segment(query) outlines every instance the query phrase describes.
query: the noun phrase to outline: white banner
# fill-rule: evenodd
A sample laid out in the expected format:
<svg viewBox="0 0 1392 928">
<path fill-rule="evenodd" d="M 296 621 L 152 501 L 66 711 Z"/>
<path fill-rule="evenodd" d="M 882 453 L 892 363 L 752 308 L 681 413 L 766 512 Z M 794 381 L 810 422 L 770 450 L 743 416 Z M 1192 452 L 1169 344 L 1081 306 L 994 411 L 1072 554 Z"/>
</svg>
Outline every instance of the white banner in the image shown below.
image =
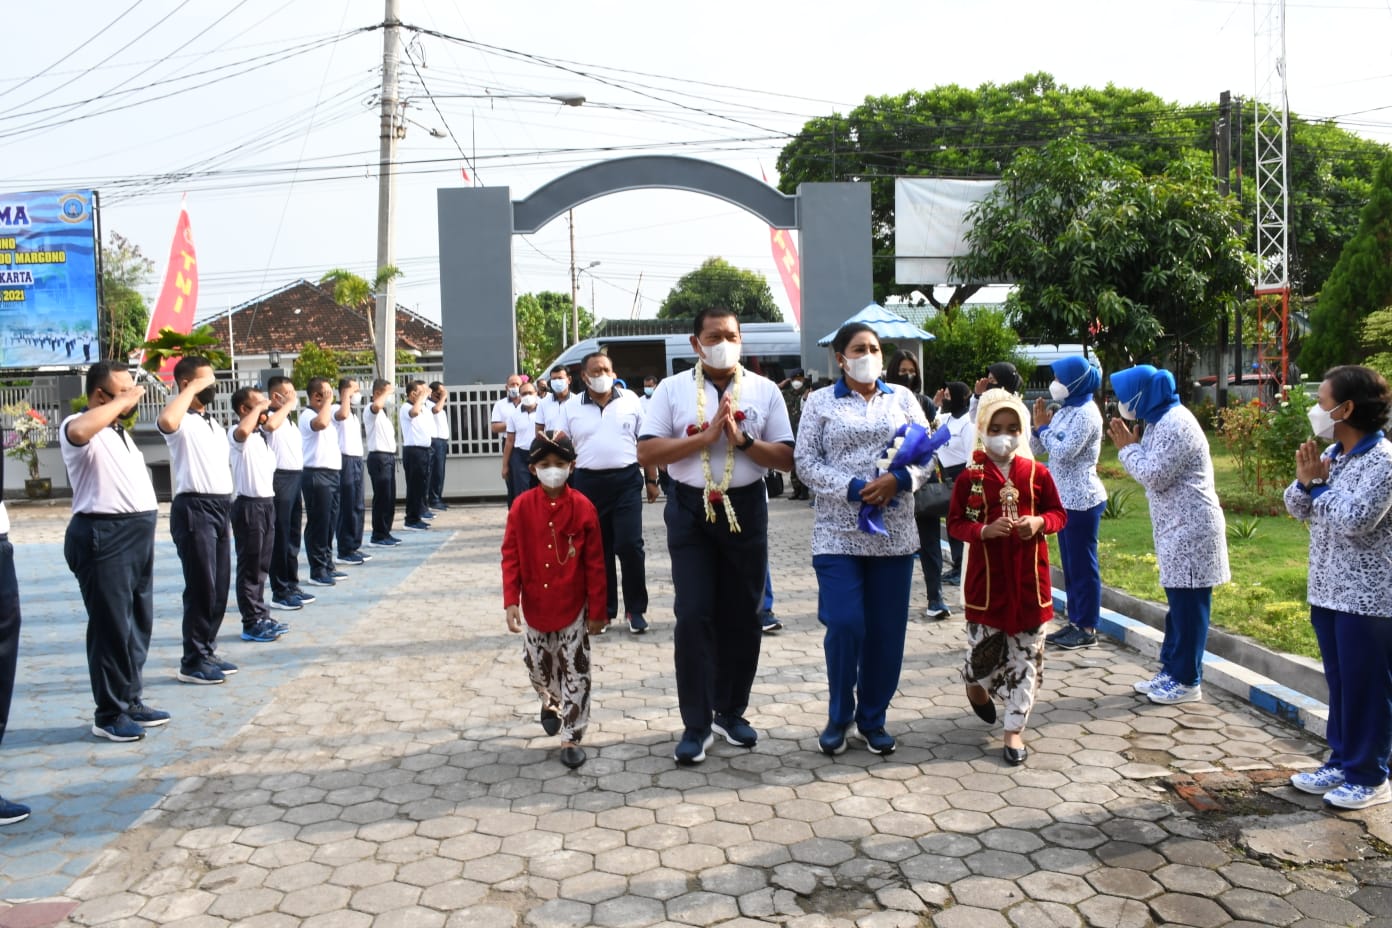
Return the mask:
<svg viewBox="0 0 1392 928">
<path fill-rule="evenodd" d="M 991 193 L 997 181 L 948 178 L 897 178 L 895 184 L 895 277 L 898 284 L 951 285 L 963 283 L 1006 283 L 1010 281 L 960 281 L 951 276 L 950 267 L 953 260 L 969 250 L 964 239 L 972 223 L 966 218 L 970 210 Z"/>
</svg>

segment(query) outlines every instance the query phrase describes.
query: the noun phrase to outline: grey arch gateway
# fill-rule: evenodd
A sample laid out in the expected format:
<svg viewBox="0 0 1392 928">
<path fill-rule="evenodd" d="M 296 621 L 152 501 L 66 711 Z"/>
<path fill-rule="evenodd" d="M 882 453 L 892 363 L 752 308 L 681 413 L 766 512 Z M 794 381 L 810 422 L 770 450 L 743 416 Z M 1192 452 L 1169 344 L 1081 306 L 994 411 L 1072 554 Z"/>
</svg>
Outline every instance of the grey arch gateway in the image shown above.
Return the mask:
<svg viewBox="0 0 1392 928">
<path fill-rule="evenodd" d="M 776 228 L 799 230 L 802 278 L 801 348 L 804 367 L 824 367 L 816 339 L 873 299 L 869 184 L 852 183 L 804 183 L 792 197 L 740 171 L 707 161 L 673 156 L 642 156 L 608 161 L 578 169 L 545 185 L 523 200 L 511 201 L 509 188 L 441 188 L 437 194 L 445 380 L 454 384 L 502 382 L 514 369 L 515 319 L 511 271 L 513 234 L 532 234 L 573 207 L 611 193 L 652 188 L 684 190 L 715 197 L 742 208 Z"/>
</svg>

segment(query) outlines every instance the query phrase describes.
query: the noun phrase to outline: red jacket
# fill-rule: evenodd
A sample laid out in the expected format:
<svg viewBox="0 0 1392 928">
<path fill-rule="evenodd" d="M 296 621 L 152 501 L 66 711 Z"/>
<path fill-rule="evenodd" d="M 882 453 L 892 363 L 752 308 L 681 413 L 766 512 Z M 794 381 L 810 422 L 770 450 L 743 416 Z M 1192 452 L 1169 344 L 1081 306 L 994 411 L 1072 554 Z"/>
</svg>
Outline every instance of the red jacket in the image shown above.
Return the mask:
<svg viewBox="0 0 1392 928">
<path fill-rule="evenodd" d="M 553 501 L 540 486 L 518 495 L 509 511 L 502 549 L 504 607 L 520 604 L 526 624 L 541 632 L 557 631 L 572 624 L 583 610 L 591 621 L 606 617 L 607 583 L 601 535 L 596 509 L 588 499 L 567 485 Z"/>
<path fill-rule="evenodd" d="M 963 602 L 968 621 L 1000 629 L 1010 635 L 1035 630 L 1053 618 L 1052 589 L 1045 535 L 1058 532 L 1065 524 L 1067 516 L 1047 467 L 1032 459 L 1016 455 L 1010 466 L 1010 478 L 1019 492 L 1018 511 L 1020 516 L 1040 516 L 1044 522 L 1043 533 L 1027 541 L 1015 535 L 983 541 L 981 536 L 983 527 L 1003 515 L 1000 494 L 1005 482 L 1000 470 L 978 449 L 971 463 L 956 479 L 947 520 L 949 535 L 968 543 L 967 572 L 963 580 Z M 973 498 L 972 485 L 979 465 L 984 499 Z M 985 519 L 968 518 L 967 508 L 981 509 L 984 501 Z"/>
</svg>

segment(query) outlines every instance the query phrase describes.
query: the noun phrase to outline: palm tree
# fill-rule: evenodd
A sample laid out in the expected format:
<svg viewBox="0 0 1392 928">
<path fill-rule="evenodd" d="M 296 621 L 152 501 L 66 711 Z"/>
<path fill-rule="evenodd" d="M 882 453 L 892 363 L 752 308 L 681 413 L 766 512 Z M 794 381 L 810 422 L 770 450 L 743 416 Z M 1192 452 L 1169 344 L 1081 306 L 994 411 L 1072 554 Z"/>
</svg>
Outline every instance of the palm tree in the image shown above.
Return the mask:
<svg viewBox="0 0 1392 928">
<path fill-rule="evenodd" d="M 319 282 L 320 286 L 329 286 L 336 304 L 363 312 L 366 317 L 372 349 L 374 375 L 380 378 L 382 369 L 381 360 L 376 349 L 375 318 L 374 311 L 375 295 L 383 289 L 388 282 L 403 275 L 400 269 L 390 265 L 381 268 L 371 282 L 347 269 L 339 268 L 331 269 L 322 276 Z M 396 350 L 394 345 L 387 350 Z"/>
</svg>

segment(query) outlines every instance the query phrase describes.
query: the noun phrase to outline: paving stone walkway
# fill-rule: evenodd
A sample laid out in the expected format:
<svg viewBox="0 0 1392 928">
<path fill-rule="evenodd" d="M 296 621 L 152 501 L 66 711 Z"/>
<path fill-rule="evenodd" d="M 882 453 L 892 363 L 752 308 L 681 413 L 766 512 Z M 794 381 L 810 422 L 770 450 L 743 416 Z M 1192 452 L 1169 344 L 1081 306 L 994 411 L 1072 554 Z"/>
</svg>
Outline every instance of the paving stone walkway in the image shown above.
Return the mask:
<svg viewBox="0 0 1392 928">
<path fill-rule="evenodd" d="M 357 570 L 351 595 L 328 597 L 293 617 L 295 638 L 251 652 L 245 670 L 224 687 L 162 690 L 176 722 L 137 745 L 104 745 L 84 735 L 85 685 L 77 592 L 60 564 L 21 579 L 27 615 L 23 662 L 40 655 L 52 672 L 21 675 L 23 716 L 0 752 L 0 788 L 36 806 L 32 821 L 0 831 L 0 899 L 42 901 L 0 910 L 0 925 L 219 926 L 546 926 L 752 925 L 974 928 L 1056 926 L 1392 926 L 1392 816 L 1385 808 L 1334 816 L 1284 784 L 1290 770 L 1314 766 L 1322 747 L 1285 723 L 1214 692 L 1203 703 L 1158 708 L 1135 697 L 1129 684 L 1149 668 L 1114 645 L 1047 658 L 1043 693 L 1029 728 L 1027 766 L 1005 766 L 998 735 L 967 710 L 957 672 L 964 632 L 960 622 L 912 622 L 900 692 L 889 717 L 900 749 L 884 759 L 856 747 L 833 759 L 815 747 L 825 711 L 825 681 L 808 544 L 810 511 L 786 499 L 771 503 L 777 609 L 788 628 L 767 639 L 749 718 L 762 735 L 753 751 L 719 743 L 702 766 L 678 769 L 670 758 L 679 724 L 671 662 L 671 588 L 659 506 L 644 510 L 654 631 L 638 638 L 617 629 L 594 641 L 595 702 L 585 767 L 569 772 L 538 725 L 516 638 L 505 631 L 497 586 L 502 507 L 459 507 L 439 516 L 437 532 Z M 177 646 L 176 593 L 164 580 L 159 607 L 162 647 Z M 25 565 L 52 559 L 44 541 L 25 542 L 26 512 L 15 515 Z M 67 624 L 37 620 L 39 597 L 66 604 Z M 161 570 L 177 568 L 172 553 L 161 551 Z"/>
</svg>

